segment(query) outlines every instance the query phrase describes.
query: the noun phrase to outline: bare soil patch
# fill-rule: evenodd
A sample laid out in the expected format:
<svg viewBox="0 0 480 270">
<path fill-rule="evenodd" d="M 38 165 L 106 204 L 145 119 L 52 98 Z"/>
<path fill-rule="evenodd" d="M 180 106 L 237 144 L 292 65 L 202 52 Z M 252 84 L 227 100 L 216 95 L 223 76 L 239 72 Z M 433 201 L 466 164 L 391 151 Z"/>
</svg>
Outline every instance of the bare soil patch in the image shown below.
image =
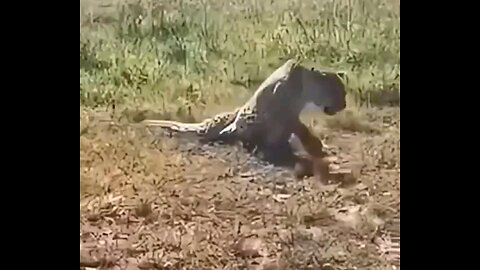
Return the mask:
<svg viewBox="0 0 480 270">
<path fill-rule="evenodd" d="M 132 127 L 106 127 L 86 113 L 81 118 L 80 155 L 80 255 L 81 267 L 101 267 L 105 269 L 351 269 L 399 269 L 399 224 L 400 220 L 399 115 L 398 109 L 367 111 L 365 120 L 377 127 L 378 132 L 359 132 L 336 129 L 330 126 L 314 128 L 330 147 L 328 151 L 338 157 L 337 167 L 356 167 L 358 171 L 355 184 L 321 185 L 312 178 L 297 181 L 290 169 L 274 167 L 261 161 L 247 153 L 239 146 L 203 145 L 191 138 L 173 138 L 164 135 L 155 138 L 144 129 Z"/>
</svg>

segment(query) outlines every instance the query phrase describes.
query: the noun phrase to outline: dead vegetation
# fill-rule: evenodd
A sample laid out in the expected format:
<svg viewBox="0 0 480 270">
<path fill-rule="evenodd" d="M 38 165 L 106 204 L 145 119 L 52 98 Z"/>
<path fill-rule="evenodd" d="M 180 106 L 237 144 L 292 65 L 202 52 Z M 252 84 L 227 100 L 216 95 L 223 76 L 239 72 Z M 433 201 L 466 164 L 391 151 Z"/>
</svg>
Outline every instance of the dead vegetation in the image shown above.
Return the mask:
<svg viewBox="0 0 480 270">
<path fill-rule="evenodd" d="M 132 127 L 108 127 L 99 123 L 88 114 L 81 114 L 80 156 L 81 266 L 108 269 L 362 269 L 395 269 L 399 259 L 399 218 L 399 138 L 397 133 L 386 128 L 378 135 L 367 133 L 329 130 L 326 137 L 330 152 L 339 158 L 335 166 L 342 167 L 360 164 L 361 172 L 356 182 L 348 185 L 322 185 L 313 178 L 297 180 L 292 170 L 274 167 L 250 156 L 237 146 L 201 145 L 192 139 L 161 137 L 156 140 L 145 130 Z M 382 125 L 379 117 L 374 124 Z M 376 156 L 371 153 L 386 152 Z"/>
</svg>

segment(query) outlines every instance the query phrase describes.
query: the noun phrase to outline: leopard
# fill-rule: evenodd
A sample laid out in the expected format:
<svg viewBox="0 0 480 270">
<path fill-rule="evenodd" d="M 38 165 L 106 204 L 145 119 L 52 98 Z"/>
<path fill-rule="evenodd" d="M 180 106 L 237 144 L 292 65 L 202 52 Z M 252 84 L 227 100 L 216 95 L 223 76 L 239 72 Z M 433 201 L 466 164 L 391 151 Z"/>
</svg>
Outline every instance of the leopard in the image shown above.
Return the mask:
<svg viewBox="0 0 480 270">
<path fill-rule="evenodd" d="M 299 122 L 300 115 L 306 111 L 319 111 L 331 116 L 336 114 L 346 108 L 346 90 L 342 79 L 344 72 L 319 71 L 312 68 L 306 68 L 300 64 L 287 63 L 275 72 L 277 80 L 265 80 L 268 82 L 262 84 L 264 88 L 260 88 L 244 105 L 237 110 L 236 118 L 218 134 L 233 134 L 243 141 L 253 140 L 258 142 L 269 145 L 287 141 L 295 127 Z M 263 142 L 258 141 L 260 138 Z"/>
<path fill-rule="evenodd" d="M 288 59 L 285 63 L 274 71 L 257 89 L 251 97 L 245 104 L 230 111 L 220 113 L 199 123 L 184 123 L 166 120 L 146 120 L 142 122 L 148 126 L 156 126 L 179 132 L 194 132 L 200 135 L 210 137 L 212 140 L 221 135 L 236 136 L 241 140 L 246 141 L 251 140 L 255 137 L 265 137 L 268 132 L 271 141 L 287 141 L 289 136 L 288 129 L 292 123 L 298 124 L 299 115 L 304 111 L 320 110 L 329 115 L 333 115 L 344 109 L 346 105 L 345 96 L 345 88 L 341 80 L 342 73 L 323 72 L 301 66 L 299 59 Z"/>
<path fill-rule="evenodd" d="M 180 132 L 194 132 L 200 135 L 209 137 L 212 141 L 219 137 L 234 137 L 248 145 L 258 146 L 271 152 L 271 156 L 277 156 L 281 148 L 291 154 L 293 147 L 290 139 L 292 135 L 297 136 L 305 147 L 309 157 L 306 162 L 322 160 L 325 156 L 321 140 L 315 137 L 300 120 L 300 114 L 306 111 L 320 111 L 330 116 L 346 109 L 346 91 L 342 79 L 346 76 L 344 72 L 319 71 L 313 68 L 306 68 L 296 59 L 290 59 L 272 73 L 256 90 L 250 99 L 243 105 L 231 111 L 218 114 L 199 123 L 185 123 L 163 120 L 143 120 L 147 126 L 157 126 Z M 324 162 L 320 162 L 323 168 L 325 168 Z"/>
</svg>

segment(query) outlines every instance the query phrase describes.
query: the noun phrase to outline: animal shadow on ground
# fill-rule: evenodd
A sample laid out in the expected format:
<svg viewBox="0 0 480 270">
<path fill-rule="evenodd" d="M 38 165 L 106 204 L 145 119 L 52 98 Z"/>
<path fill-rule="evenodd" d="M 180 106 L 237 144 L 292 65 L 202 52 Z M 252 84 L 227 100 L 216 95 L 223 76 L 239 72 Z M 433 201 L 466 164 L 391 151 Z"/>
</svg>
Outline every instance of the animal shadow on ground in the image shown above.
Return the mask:
<svg viewBox="0 0 480 270">
<path fill-rule="evenodd" d="M 320 184 L 340 184 L 346 186 L 354 184 L 356 181 L 351 171 L 344 171 L 330 172 L 328 154 L 323 152 L 313 156 L 307 153 L 300 155 L 296 153 L 294 148 L 287 140 L 273 145 L 267 145 L 256 142 L 241 142 L 241 147 L 248 153 L 260 160 L 276 167 L 280 167 L 292 171 L 297 179 L 302 179 L 306 177 L 313 177 L 317 179 Z M 218 143 L 232 146 L 240 142 L 231 136 L 218 136 L 213 143 L 211 138 L 203 138 L 199 139 L 199 143 L 212 145 Z"/>
</svg>

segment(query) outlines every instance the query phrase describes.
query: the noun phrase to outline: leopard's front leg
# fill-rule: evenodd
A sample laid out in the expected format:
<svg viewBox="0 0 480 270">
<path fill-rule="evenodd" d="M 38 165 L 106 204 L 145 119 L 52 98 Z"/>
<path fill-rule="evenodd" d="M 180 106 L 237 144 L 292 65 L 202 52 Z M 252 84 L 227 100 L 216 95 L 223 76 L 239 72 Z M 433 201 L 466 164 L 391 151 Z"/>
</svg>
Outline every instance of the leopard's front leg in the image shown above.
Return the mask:
<svg viewBox="0 0 480 270">
<path fill-rule="evenodd" d="M 323 144 L 320 139 L 311 133 L 307 126 L 299 121 L 295 124 L 289 142 L 294 152 L 302 151 L 305 153 L 295 155 L 296 160 L 294 169 L 297 177 L 302 178 L 306 176 L 316 176 L 322 183 L 326 184 L 329 180 L 331 176 L 329 169 L 329 162 L 327 159 L 327 155 L 323 149 Z"/>
</svg>

